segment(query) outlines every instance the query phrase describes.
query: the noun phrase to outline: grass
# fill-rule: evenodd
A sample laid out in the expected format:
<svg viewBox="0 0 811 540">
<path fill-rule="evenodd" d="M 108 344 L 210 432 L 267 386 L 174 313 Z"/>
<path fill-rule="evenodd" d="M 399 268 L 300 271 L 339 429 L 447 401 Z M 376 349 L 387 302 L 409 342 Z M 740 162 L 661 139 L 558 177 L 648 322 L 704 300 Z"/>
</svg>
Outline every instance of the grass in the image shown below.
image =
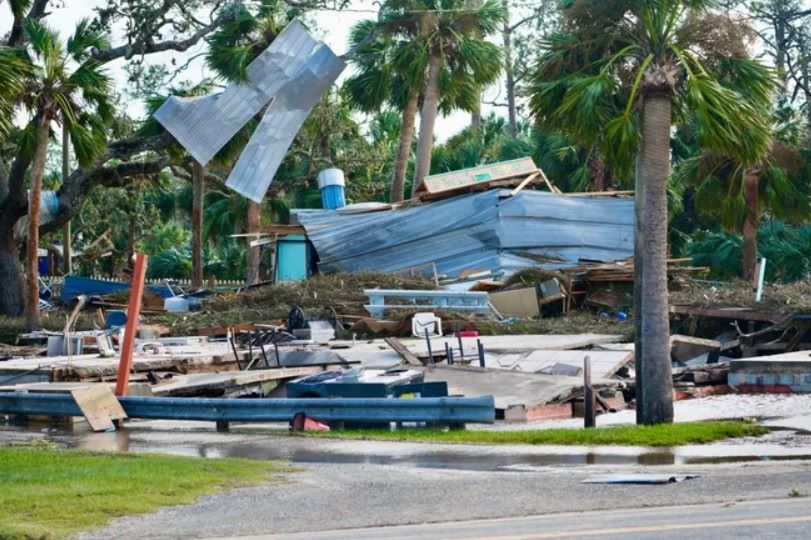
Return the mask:
<svg viewBox="0 0 811 540">
<path fill-rule="evenodd" d="M 543 445 L 619 445 L 664 447 L 708 443 L 729 438 L 764 435 L 769 429 L 755 424 L 737 421 L 719 421 L 670 424 L 647 426 L 615 426 L 590 429 L 568 428 L 555 429 L 500 431 L 468 430 L 406 429 L 396 431 L 376 430 L 340 430 L 325 432 L 295 432 L 295 435 L 331 438 L 465 444 L 520 444 Z"/>
<path fill-rule="evenodd" d="M 134 453 L 96 453 L 60 449 L 44 444 L 0 447 L 0 539 L 31 538 L 64 538 L 85 529 L 101 526 L 113 519 L 121 516 L 152 511 L 162 506 L 190 503 L 202 495 L 233 488 L 263 483 L 273 479 L 273 473 L 292 470 L 279 463 L 236 459 L 210 459 Z"/>
</svg>

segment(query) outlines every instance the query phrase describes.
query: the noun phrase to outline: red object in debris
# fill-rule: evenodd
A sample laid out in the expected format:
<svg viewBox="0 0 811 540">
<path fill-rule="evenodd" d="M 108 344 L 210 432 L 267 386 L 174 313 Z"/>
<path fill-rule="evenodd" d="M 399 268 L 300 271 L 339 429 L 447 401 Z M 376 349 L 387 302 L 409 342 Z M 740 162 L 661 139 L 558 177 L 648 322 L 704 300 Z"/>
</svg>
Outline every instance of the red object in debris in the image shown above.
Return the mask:
<svg viewBox="0 0 811 540">
<path fill-rule="evenodd" d="M 480 333 L 476 330 L 462 330 L 464 331 L 459 331 L 458 334 L 461 337 L 478 337 Z"/>
<path fill-rule="evenodd" d="M 329 425 L 308 417 L 306 417 L 304 423 L 304 431 L 330 431 Z"/>
<path fill-rule="evenodd" d="M 294 417 L 291 423 L 291 431 L 329 431 L 330 429 L 329 425 L 308 417 L 302 413 L 298 413 Z"/>
</svg>

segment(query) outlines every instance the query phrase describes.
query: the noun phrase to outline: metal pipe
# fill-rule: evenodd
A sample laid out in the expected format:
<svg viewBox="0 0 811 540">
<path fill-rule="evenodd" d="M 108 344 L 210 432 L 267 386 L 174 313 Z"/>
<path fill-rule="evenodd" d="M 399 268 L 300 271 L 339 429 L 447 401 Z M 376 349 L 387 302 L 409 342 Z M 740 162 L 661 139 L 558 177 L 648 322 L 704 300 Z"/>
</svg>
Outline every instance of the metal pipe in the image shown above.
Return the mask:
<svg viewBox="0 0 811 540">
<path fill-rule="evenodd" d="M 760 303 L 762 296 L 764 283 L 766 262 L 766 258 L 762 257 L 760 260 L 758 276 L 758 280 L 755 300 Z"/>
<path fill-rule="evenodd" d="M 463 345 L 461 333 L 457 330 L 456 334 L 457 334 L 458 343 L 460 352 L 459 354 L 460 362 L 464 357 Z"/>
<path fill-rule="evenodd" d="M 484 347 L 480 339 L 477 339 L 477 347 L 479 362 L 480 367 L 484 368 L 485 366 L 485 362 Z"/>
</svg>

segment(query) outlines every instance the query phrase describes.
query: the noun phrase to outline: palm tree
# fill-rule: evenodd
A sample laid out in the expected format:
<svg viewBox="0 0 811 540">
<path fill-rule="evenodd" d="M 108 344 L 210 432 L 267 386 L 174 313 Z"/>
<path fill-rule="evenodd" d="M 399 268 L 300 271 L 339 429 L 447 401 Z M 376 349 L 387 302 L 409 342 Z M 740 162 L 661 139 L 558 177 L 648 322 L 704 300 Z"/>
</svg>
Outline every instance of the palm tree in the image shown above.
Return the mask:
<svg viewBox="0 0 811 540">
<path fill-rule="evenodd" d="M 464 109 L 470 112 L 476 110 L 483 88 L 497 79 L 502 67 L 502 53 L 499 47 L 485 40 L 486 36 L 496 33 L 507 14 L 501 1 L 491 0 L 389 0 L 383 4 L 379 20 L 385 32 L 413 41 L 418 50 L 413 60 L 426 67 L 420 116 L 420 127 L 412 188 L 412 196 L 430 170 L 434 127 L 444 87 L 451 93 L 453 101 L 466 103 Z M 460 84 L 458 78 L 473 84 Z"/>
<path fill-rule="evenodd" d="M 394 168 L 392 174 L 390 192 L 390 202 L 401 202 L 405 195 L 405 180 L 415 127 L 419 96 L 424 77 L 424 64 L 419 62 L 418 49 L 415 42 L 398 38 L 390 34 L 380 31 L 377 21 L 366 20 L 354 26 L 350 35 L 350 48 L 357 51 L 352 60 L 358 72 L 346 79 L 343 88 L 346 96 L 353 107 L 368 113 L 379 112 L 385 103 L 402 112 L 402 119 Z"/>
<path fill-rule="evenodd" d="M 804 160 L 798 147 L 786 141 L 773 140 L 768 153 L 759 162 L 747 166 L 739 160 L 710 152 L 703 152 L 680 163 L 677 168 L 678 176 L 695 186 L 694 197 L 696 208 L 701 214 L 718 219 L 728 231 L 742 234 L 741 274 L 744 280 L 754 283 L 758 249 L 758 230 L 763 212 L 777 219 L 800 221 L 807 218 L 811 209 L 808 196 L 809 180 L 803 173 Z"/>
<path fill-rule="evenodd" d="M 565 11 L 562 29 L 547 40 L 545 53 L 535 79 L 531 106 L 534 116 L 545 124 L 558 123 L 579 134 L 601 131 L 601 153 L 636 173 L 637 226 L 635 238 L 635 283 L 637 403 L 637 422 L 645 424 L 673 422 L 667 277 L 667 185 L 670 174 L 670 133 L 673 122 L 692 120 L 698 141 L 703 147 L 756 164 L 766 152 L 769 134 L 761 112 L 776 88 L 772 71 L 745 57 L 747 29 L 725 15 L 712 12 L 713 0 L 574 0 Z M 736 32 L 709 31 L 727 28 Z"/>
<path fill-rule="evenodd" d="M 23 86 L 24 78 L 29 74 L 28 65 L 20 56 L 16 50 L 4 46 L 0 46 L 0 137 L 6 136 L 12 127 L 13 110 L 14 100 L 18 97 Z"/>
<path fill-rule="evenodd" d="M 40 328 L 38 258 L 40 201 L 51 122 L 59 122 L 67 129 L 73 150 L 80 167 L 89 166 L 105 149 L 107 137 L 106 123 L 112 119 L 113 110 L 109 99 L 110 81 L 90 55 L 92 49 L 107 46 L 102 35 L 92 29 L 86 20 L 79 23 L 65 48 L 55 32 L 36 20 L 27 18 L 23 27 L 29 40 L 21 53 L 29 69 L 18 101 L 33 118 L 22 135 L 29 140 L 33 155 L 28 216 L 26 321 L 29 330 Z"/>
</svg>

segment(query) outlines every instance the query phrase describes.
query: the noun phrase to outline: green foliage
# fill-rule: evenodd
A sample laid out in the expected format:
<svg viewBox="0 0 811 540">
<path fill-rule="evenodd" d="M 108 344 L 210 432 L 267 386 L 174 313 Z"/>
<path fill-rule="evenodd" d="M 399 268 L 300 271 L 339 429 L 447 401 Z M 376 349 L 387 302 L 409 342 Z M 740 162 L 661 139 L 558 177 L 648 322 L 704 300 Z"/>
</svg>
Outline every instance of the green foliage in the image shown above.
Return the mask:
<svg viewBox="0 0 811 540">
<path fill-rule="evenodd" d="M 789 283 L 806 279 L 811 272 L 811 225 L 805 224 L 794 227 L 780 220 L 770 220 L 763 223 L 758 230 L 758 243 L 759 255 L 767 259 L 765 280 L 772 282 Z M 740 262 L 742 251 L 742 241 L 739 236 L 723 231 L 703 232 L 699 231 L 688 248 L 695 265 L 710 267 L 710 276 L 716 279 L 728 280 L 740 276 Z"/>
<path fill-rule="evenodd" d="M 0 538 L 66 538 L 86 529 L 102 526 L 117 517 L 153 511 L 164 506 L 194 502 L 200 495 L 271 481 L 274 473 L 292 471 L 288 466 L 268 461 L 229 459 L 210 459 L 150 454 L 84 452 L 60 449 L 47 444 L 0 447 L 0 525 Z"/>
<path fill-rule="evenodd" d="M 147 275 L 149 279 L 184 279 L 191 277 L 192 266 L 189 252 L 179 250 L 173 247 L 161 251 L 150 257 Z"/>
<path fill-rule="evenodd" d="M 114 111 L 111 99 L 111 82 L 108 76 L 89 55 L 94 48 L 107 46 L 104 36 L 92 29 L 86 20 L 80 21 L 65 47 L 56 32 L 36 19 L 26 19 L 24 25 L 29 40 L 27 45 L 21 52 L 27 64 L 21 92 L 15 99 L 16 104 L 32 116 L 40 114 L 59 121 L 67 127 L 74 155 L 80 166 L 87 167 L 105 150 L 107 138 L 107 126 L 112 122 Z M 31 145 L 30 140 L 21 146 Z"/>
<path fill-rule="evenodd" d="M 548 38 L 544 44 L 545 52 L 534 74 L 530 107 L 538 125 L 561 132 L 585 148 L 598 147 L 610 168 L 620 177 L 631 176 L 639 139 L 637 114 L 639 99 L 649 91 L 666 92 L 672 96 L 675 123 L 691 121 L 696 139 L 704 147 L 754 164 L 768 149 L 769 135 L 764 110 L 770 104 L 775 85 L 773 71 L 754 61 L 732 55 L 746 49 L 747 29 L 742 22 L 712 12 L 713 1 L 684 1 L 652 2 L 615 0 L 596 3 L 589 0 L 579 0 L 566 10 L 563 28 Z M 719 31 L 701 34 L 694 29 L 709 16 Z"/>
</svg>

